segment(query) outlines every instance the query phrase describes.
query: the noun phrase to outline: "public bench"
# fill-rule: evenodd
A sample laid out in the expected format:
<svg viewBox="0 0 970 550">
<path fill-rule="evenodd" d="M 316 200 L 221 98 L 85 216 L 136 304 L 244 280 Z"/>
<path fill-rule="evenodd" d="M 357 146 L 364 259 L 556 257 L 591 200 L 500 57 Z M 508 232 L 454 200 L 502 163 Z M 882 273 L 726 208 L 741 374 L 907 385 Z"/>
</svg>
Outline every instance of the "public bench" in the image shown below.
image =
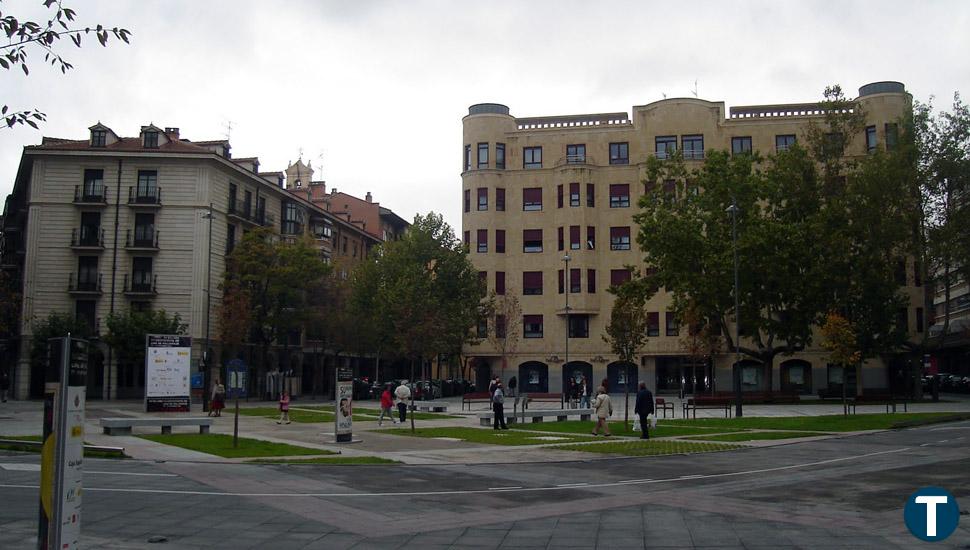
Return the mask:
<svg viewBox="0 0 970 550">
<path fill-rule="evenodd" d="M 725 413 L 725 417 L 729 418 L 731 414 L 731 410 L 732 400 L 727 398 L 719 397 L 707 397 L 697 396 L 699 397 L 689 398 L 683 402 L 683 418 L 688 418 L 693 411 L 692 417 L 696 419 L 696 411 L 699 409 L 723 409 Z"/>
<path fill-rule="evenodd" d="M 671 417 L 675 418 L 675 411 L 673 402 L 668 402 L 663 398 L 656 398 L 655 403 L 655 415 L 661 411 L 663 411 L 663 417 L 666 418 L 667 413 L 668 409 L 671 413 Z"/>
<path fill-rule="evenodd" d="M 559 393 L 523 393 L 522 396 L 525 400 L 525 408 L 528 409 L 530 403 L 537 403 L 541 402 L 548 403 L 557 403 L 562 407 L 563 399 L 563 395 Z"/>
<path fill-rule="evenodd" d="M 446 403 L 437 402 L 433 401 L 428 401 L 426 402 L 415 402 L 415 403 L 413 408 L 419 411 L 426 412 L 446 413 L 448 407 Z"/>
<path fill-rule="evenodd" d="M 896 411 L 897 404 L 902 404 L 904 412 L 908 412 L 908 405 L 906 399 L 901 399 L 887 393 L 863 393 L 863 395 L 854 397 L 855 402 L 860 404 L 875 403 L 884 403 L 887 413 L 891 412 L 895 413 Z"/>
<path fill-rule="evenodd" d="M 462 394 L 462 408 L 463 412 L 467 403 L 469 412 L 471 409 L 471 403 L 491 403 L 491 397 L 489 392 L 473 392 L 471 393 Z"/>
<path fill-rule="evenodd" d="M 103 418 L 99 421 L 105 435 L 131 435 L 133 427 L 161 427 L 161 434 L 172 434 L 172 426 L 199 426 L 199 433 L 207 434 L 214 420 L 206 417 L 174 417 L 170 418 Z"/>
<path fill-rule="evenodd" d="M 584 409 L 543 409 L 523 410 L 515 411 L 514 414 L 506 414 L 506 423 L 514 423 L 525 418 L 530 418 L 532 423 L 539 423 L 543 421 L 544 417 L 550 417 L 555 416 L 557 421 L 566 421 L 570 417 L 578 416 L 581 421 L 590 421 L 593 409 L 588 408 Z M 494 418 L 494 413 L 490 411 L 477 414 L 481 426 L 489 426 L 493 424 Z"/>
</svg>

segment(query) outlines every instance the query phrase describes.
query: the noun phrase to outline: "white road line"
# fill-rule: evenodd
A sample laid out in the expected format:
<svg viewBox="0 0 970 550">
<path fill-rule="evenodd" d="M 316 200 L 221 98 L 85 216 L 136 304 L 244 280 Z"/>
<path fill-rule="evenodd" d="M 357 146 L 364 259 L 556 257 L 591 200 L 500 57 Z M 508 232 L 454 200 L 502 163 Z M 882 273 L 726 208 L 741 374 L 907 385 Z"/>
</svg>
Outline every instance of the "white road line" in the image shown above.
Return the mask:
<svg viewBox="0 0 970 550">
<path fill-rule="evenodd" d="M 942 443 L 946 443 L 950 440 L 942 440 L 937 442 L 937 443 L 944 444 Z"/>
<path fill-rule="evenodd" d="M 652 478 L 646 478 L 642 479 L 622 480 L 615 483 L 621 484 L 638 483 L 652 481 Z"/>
<path fill-rule="evenodd" d="M 178 477 L 178 474 L 160 473 L 146 473 L 120 472 L 84 470 L 83 474 L 110 475 L 141 476 L 146 477 Z M 0 463 L 0 469 L 12 471 L 41 472 L 41 464 L 19 463 Z"/>
<path fill-rule="evenodd" d="M 520 486 L 509 486 L 507 487 L 492 487 L 487 490 L 492 491 L 500 491 L 507 490 L 522 489 L 522 487 Z"/>
<path fill-rule="evenodd" d="M 577 487 L 590 485 L 587 483 L 570 483 L 568 484 L 559 484 L 555 486 L 558 487 L 563 488 L 572 487 Z"/>
<path fill-rule="evenodd" d="M 692 479 L 706 477 L 708 477 L 702 474 L 697 474 L 693 475 L 688 475 L 680 476 L 679 479 Z"/>
<path fill-rule="evenodd" d="M 42 470 L 40 464 L 18 463 L 4 463 L 0 465 L 0 469 L 11 471 L 19 471 L 38 472 Z"/>
<path fill-rule="evenodd" d="M 131 493 L 166 494 L 212 496 L 230 496 L 264 498 L 333 498 L 364 497 L 413 496 L 438 496 L 484 494 L 490 491 L 486 489 L 468 490 L 394 492 L 371 492 L 351 493 L 347 492 L 327 493 L 237 493 L 230 492 L 121 488 L 108 488 L 86 487 L 85 491 Z M 868 458 L 881 455 L 900 453 L 911 449 L 911 447 L 890 450 L 777 467 L 702 475 L 689 479 L 713 479 L 766 473 Z M 565 486 L 552 486 L 511 489 L 508 491 L 531 492 L 552 491 L 569 489 L 578 486 L 570 484 Z M 660 479 L 626 483 L 622 485 L 641 484 L 654 484 L 684 481 L 681 477 Z M 595 488 L 613 487 L 621 484 L 617 482 L 594 484 L 583 484 L 584 487 Z M 0 488 L 20 488 L 37 489 L 38 485 L 0 484 Z"/>
<path fill-rule="evenodd" d="M 156 477 L 178 477 L 178 474 L 154 473 L 145 473 L 123 472 L 97 471 L 90 471 L 84 470 L 83 474 L 117 475 L 133 476 Z"/>
</svg>

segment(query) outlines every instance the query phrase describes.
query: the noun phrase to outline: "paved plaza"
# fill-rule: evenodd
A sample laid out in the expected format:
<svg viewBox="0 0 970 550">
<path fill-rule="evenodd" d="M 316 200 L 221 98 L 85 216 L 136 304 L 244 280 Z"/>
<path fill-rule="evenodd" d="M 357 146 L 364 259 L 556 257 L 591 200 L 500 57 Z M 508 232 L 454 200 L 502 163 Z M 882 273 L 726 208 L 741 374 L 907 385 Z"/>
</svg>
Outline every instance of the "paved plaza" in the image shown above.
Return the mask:
<svg viewBox="0 0 970 550">
<path fill-rule="evenodd" d="M 240 417 L 242 435 L 340 450 L 343 454 L 376 455 L 398 459 L 405 464 L 364 466 L 247 464 L 126 437 L 100 436 L 96 419 L 102 416 L 139 415 L 139 402 L 92 402 L 89 407 L 88 441 L 121 446 L 141 460 L 85 459 L 83 548 L 421 548 L 939 548 L 970 548 L 970 521 L 965 516 L 956 533 L 943 543 L 921 543 L 909 534 L 902 521 L 902 503 L 916 488 L 928 485 L 944 486 L 967 508 L 970 497 L 970 421 L 834 437 L 788 444 L 764 444 L 730 452 L 639 458 L 614 458 L 528 447 L 506 447 L 393 436 L 357 424 L 360 443 L 338 448 L 321 435 L 321 424 L 278 425 L 264 418 Z M 37 516 L 39 456 L 4 452 L 0 456 L 0 548 L 25 548 L 34 545 Z M 36 433 L 40 418 L 38 403 L 10 402 L 0 408 L 0 435 Z M 746 416 L 831 414 L 830 405 L 746 406 Z M 955 396 L 949 403 L 911 405 L 910 411 L 970 410 L 970 402 Z M 435 421 L 438 425 L 476 425 L 474 417 Z M 223 416 L 212 431 L 231 432 L 233 418 Z M 149 543 L 151 537 L 164 537 L 165 542 Z"/>
</svg>

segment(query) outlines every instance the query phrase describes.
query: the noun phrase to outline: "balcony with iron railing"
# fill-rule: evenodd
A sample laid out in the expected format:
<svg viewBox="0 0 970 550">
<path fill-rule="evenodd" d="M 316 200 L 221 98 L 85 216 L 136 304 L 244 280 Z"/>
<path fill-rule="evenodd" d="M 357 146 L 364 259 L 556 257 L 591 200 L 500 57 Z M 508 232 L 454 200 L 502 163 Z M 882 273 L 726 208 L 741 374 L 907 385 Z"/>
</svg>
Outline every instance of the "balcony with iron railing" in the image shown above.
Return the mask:
<svg viewBox="0 0 970 550">
<path fill-rule="evenodd" d="M 135 207 L 161 207 L 161 187 L 137 188 L 134 186 L 129 186 L 128 205 Z"/>
<path fill-rule="evenodd" d="M 93 250 L 103 250 L 104 246 L 104 230 L 99 226 L 80 226 L 82 227 L 72 229 L 71 244 L 71 249 L 88 251 Z"/>
<path fill-rule="evenodd" d="M 125 249 L 135 252 L 158 251 L 159 247 L 158 245 L 159 231 L 152 231 L 136 227 L 133 232 L 131 229 L 126 230 L 125 239 Z"/>
<path fill-rule="evenodd" d="M 79 274 L 71 273 L 69 277 L 69 284 L 68 289 L 69 293 L 77 295 L 100 295 L 102 292 L 102 273 L 83 273 Z"/>
<path fill-rule="evenodd" d="M 74 194 L 74 203 L 79 205 L 92 206 L 107 206 L 107 189 L 102 185 L 91 187 L 79 185 L 75 185 Z"/>
<path fill-rule="evenodd" d="M 157 275 L 141 273 L 136 272 L 133 275 L 125 274 L 123 290 L 124 294 L 131 297 L 152 297 L 157 295 Z"/>
<path fill-rule="evenodd" d="M 228 216 L 236 219 L 240 221 L 255 223 L 252 202 L 237 201 L 234 197 L 230 197 L 227 212 Z"/>
<path fill-rule="evenodd" d="M 275 225 L 275 217 L 271 214 L 263 212 L 257 211 L 254 219 L 256 224 L 265 227 L 271 227 Z"/>
<path fill-rule="evenodd" d="M 596 166 L 595 158 L 588 154 L 575 154 L 573 155 L 567 155 L 559 159 L 555 164 L 556 167 L 571 166 L 576 166 L 580 167 L 589 166 Z"/>
</svg>

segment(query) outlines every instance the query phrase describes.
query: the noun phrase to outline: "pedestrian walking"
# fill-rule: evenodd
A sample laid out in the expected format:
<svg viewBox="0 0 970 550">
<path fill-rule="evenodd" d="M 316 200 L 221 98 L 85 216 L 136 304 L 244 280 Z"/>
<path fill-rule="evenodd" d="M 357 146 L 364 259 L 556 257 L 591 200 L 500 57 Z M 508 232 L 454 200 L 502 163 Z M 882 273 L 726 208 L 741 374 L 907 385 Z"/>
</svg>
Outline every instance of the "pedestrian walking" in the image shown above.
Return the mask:
<svg viewBox="0 0 970 550">
<path fill-rule="evenodd" d="M 508 385 L 509 393 L 510 396 L 514 397 L 517 386 L 517 378 L 516 376 L 512 376 L 509 381 Z"/>
<path fill-rule="evenodd" d="M 390 389 L 390 385 L 387 385 L 380 397 L 381 409 L 378 423 L 379 427 L 382 426 L 382 422 L 385 415 L 395 424 L 399 421 L 393 416 L 393 397 Z"/>
<path fill-rule="evenodd" d="M 209 416 L 221 417 L 221 411 L 225 406 L 225 387 L 217 378 L 213 387 L 210 405 Z"/>
<path fill-rule="evenodd" d="M 284 389 L 281 393 L 279 400 L 279 408 L 281 412 L 280 418 L 277 422 L 278 425 L 284 422 L 287 424 L 291 423 L 289 416 L 290 401 L 290 397 L 288 393 Z"/>
<path fill-rule="evenodd" d="M 590 397 L 589 399 L 590 391 L 589 385 L 585 375 L 583 375 L 581 381 L 579 385 L 580 403 L 580 408 L 590 408 Z"/>
<path fill-rule="evenodd" d="M 0 369 L 0 398 L 2 398 L 2 402 L 6 402 L 11 383 L 10 377 L 7 369 Z"/>
<path fill-rule="evenodd" d="M 506 423 L 504 413 L 504 393 L 502 389 L 502 383 L 497 380 L 495 391 L 493 392 L 492 399 L 493 411 L 494 417 L 493 426 L 496 431 L 500 429 L 504 430 L 508 429 Z"/>
<path fill-rule="evenodd" d="M 397 398 L 397 404 L 399 415 L 399 420 L 402 424 L 406 421 L 408 401 L 411 397 L 411 391 L 407 384 L 409 380 L 402 380 L 401 384 L 396 388 L 394 394 Z"/>
<path fill-rule="evenodd" d="M 607 437 L 611 436 L 607 420 L 613 413 L 611 401 L 604 387 L 600 386 L 597 390 L 597 395 L 592 405 L 597 418 L 597 423 L 592 432 L 595 437 L 602 428 L 603 435 Z"/>
<path fill-rule="evenodd" d="M 650 415 L 655 414 L 654 399 L 653 394 L 646 387 L 645 382 L 640 382 L 635 405 L 635 412 L 639 417 L 642 434 L 641 439 L 649 439 L 649 435 L 648 430 L 650 422 Z"/>
</svg>

